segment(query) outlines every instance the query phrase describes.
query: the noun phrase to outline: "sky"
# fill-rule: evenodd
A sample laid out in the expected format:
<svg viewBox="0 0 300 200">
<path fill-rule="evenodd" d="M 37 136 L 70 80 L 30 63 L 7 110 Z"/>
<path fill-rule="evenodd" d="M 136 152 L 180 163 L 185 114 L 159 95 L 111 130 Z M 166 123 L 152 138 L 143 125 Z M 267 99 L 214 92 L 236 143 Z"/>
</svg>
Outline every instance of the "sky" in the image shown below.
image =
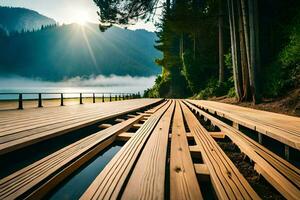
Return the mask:
<svg viewBox="0 0 300 200">
<path fill-rule="evenodd" d="M 94 23 L 98 23 L 98 18 L 97 14 L 98 8 L 92 0 L 0 0 L 0 6 L 22 7 L 31 9 L 36 11 L 45 16 L 52 18 L 61 24 L 78 23 L 90 22 Z M 156 29 L 153 22 L 143 23 L 145 22 L 138 22 L 138 23 L 127 28 L 132 29 L 145 29 L 149 31 L 155 31 Z"/>
</svg>

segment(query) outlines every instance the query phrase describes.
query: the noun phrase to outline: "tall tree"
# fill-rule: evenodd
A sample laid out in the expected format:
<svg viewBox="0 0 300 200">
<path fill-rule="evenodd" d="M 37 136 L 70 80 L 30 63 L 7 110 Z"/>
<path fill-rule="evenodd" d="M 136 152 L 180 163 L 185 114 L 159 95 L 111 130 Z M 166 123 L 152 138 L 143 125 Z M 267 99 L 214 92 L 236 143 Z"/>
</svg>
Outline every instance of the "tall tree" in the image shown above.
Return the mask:
<svg viewBox="0 0 300 200">
<path fill-rule="evenodd" d="M 220 83 L 224 82 L 224 78 L 225 74 L 224 69 L 224 35 L 223 31 L 224 32 L 223 28 L 224 24 L 223 15 L 224 17 L 223 10 L 223 0 L 219 0 L 219 16 L 218 20 L 219 32 L 219 83 Z"/>
<path fill-rule="evenodd" d="M 257 82 L 258 82 L 258 78 L 259 62 L 260 64 L 259 57 L 259 52 L 258 23 L 258 13 L 257 0 L 248 0 L 249 14 L 250 44 L 250 62 L 249 69 L 250 79 L 250 83 L 252 95 L 252 99 L 254 103 L 258 103 L 256 102 L 259 101 L 260 96 L 258 90 L 259 90 Z"/>
<path fill-rule="evenodd" d="M 239 51 L 239 47 L 238 42 L 239 44 L 238 38 L 239 40 L 238 34 L 236 28 L 238 27 L 237 24 L 237 17 L 236 12 L 237 14 L 236 7 L 236 1 L 234 0 L 228 0 L 228 11 L 230 28 L 231 48 L 233 72 L 234 81 L 236 96 L 239 102 L 240 101 L 242 97 L 242 91 L 241 84 L 242 86 L 241 75 L 240 62 Z"/>
<path fill-rule="evenodd" d="M 249 95 L 249 80 L 248 65 L 246 49 L 246 41 L 245 36 L 248 35 L 244 33 L 246 33 L 245 27 L 243 23 L 244 22 L 242 12 L 241 1 L 243 1 L 244 0 L 239 0 L 236 5 L 237 7 L 238 13 L 238 17 L 239 23 L 238 21 L 239 31 L 239 38 L 240 44 L 239 42 L 240 50 L 240 61 L 242 77 L 242 86 L 243 94 L 241 98 L 241 101 L 248 99 Z"/>
</svg>

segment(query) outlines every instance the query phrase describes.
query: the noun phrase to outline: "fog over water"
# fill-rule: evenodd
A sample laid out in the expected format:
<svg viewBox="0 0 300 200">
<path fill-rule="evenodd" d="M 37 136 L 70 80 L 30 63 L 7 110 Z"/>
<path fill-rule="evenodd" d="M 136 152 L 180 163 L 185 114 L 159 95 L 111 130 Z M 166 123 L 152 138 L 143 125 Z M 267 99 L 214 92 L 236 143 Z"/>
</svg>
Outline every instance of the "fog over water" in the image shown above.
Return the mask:
<svg viewBox="0 0 300 200">
<path fill-rule="evenodd" d="M 45 81 L 33 78 L 33 79 L 9 75 L 11 76 L 0 76 L 0 93 L 28 93 L 32 92 L 37 93 L 43 93 L 47 92 L 54 93 L 81 93 L 105 92 L 120 93 L 135 93 L 139 92 L 142 94 L 145 89 L 149 88 L 153 85 L 155 80 L 155 76 L 147 77 L 115 76 L 117 75 L 106 76 L 100 75 L 96 76 L 82 77 L 77 77 L 66 79 L 62 81 L 54 82 L 49 81 Z M 15 99 L 17 95 L 0 95 L 0 99 Z M 23 98 L 32 98 L 32 96 L 28 95 Z"/>
</svg>

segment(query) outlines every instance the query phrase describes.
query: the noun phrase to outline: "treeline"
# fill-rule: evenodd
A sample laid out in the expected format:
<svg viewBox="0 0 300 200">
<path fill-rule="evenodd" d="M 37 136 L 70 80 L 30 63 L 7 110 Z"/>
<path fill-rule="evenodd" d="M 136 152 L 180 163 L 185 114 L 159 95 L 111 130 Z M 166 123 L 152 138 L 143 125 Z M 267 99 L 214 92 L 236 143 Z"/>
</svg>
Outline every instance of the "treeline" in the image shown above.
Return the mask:
<svg viewBox="0 0 300 200">
<path fill-rule="evenodd" d="M 145 91 L 145 97 L 189 97 L 206 98 L 212 96 L 223 96 L 236 97 L 238 101 L 252 101 L 257 104 L 263 97 L 274 97 L 279 96 L 294 88 L 299 88 L 300 72 L 299 66 L 300 56 L 300 21 L 300 0 L 266 0 L 262 1 L 254 0 L 165 0 L 163 5 L 164 9 L 162 18 L 155 47 L 163 53 L 163 57 L 156 60 L 156 63 L 162 67 L 162 74 L 158 76 L 153 87 Z M 140 20 L 151 20 L 160 4 L 160 0 L 130 0 L 126 1 L 120 0 L 109 1 L 103 0 L 93 0 L 99 6 L 100 28 L 103 32 L 114 24 L 126 26 Z"/>
<path fill-rule="evenodd" d="M 15 36 L 24 34 L 29 33 L 38 32 L 42 30 L 47 30 L 58 27 L 59 26 L 56 22 L 55 24 L 41 25 L 41 27 L 36 29 L 30 29 L 32 30 L 24 29 L 24 28 L 20 30 L 17 30 L 9 31 L 4 28 L 0 26 L 0 37 L 2 37 Z"/>
<path fill-rule="evenodd" d="M 206 98 L 212 96 L 221 96 L 226 95 L 231 97 L 235 96 L 240 101 L 248 101 L 259 102 L 262 97 L 272 97 L 279 96 L 292 89 L 299 87 L 300 73 L 300 29 L 299 1 L 295 0 L 267 0 L 263 1 L 253 0 L 213 0 L 209 1 L 193 0 L 175 0 L 170 5 L 167 1 L 162 21 L 158 35 L 159 39 L 156 43 L 156 48 L 163 52 L 163 58 L 155 60 L 163 69 L 162 75 L 158 76 L 153 87 L 145 91 L 145 97 L 185 97 L 194 96 L 198 98 Z"/>
<path fill-rule="evenodd" d="M 143 30 L 125 30 L 117 27 L 113 27 L 108 31 L 104 33 L 100 32 L 97 24 L 89 24 L 85 27 L 75 24 L 56 26 L 45 26 L 42 30 L 17 33 L 8 36 L 0 37 L 0 73 L 2 76 L 15 75 L 32 78 L 37 78 L 49 81 L 59 81 L 78 76 L 83 77 L 87 77 L 100 74 L 106 76 L 113 74 L 121 76 L 152 76 L 160 73 L 159 69 L 153 61 L 153 58 L 161 56 L 161 53 L 153 47 L 156 37 L 155 33 L 148 32 Z"/>
</svg>

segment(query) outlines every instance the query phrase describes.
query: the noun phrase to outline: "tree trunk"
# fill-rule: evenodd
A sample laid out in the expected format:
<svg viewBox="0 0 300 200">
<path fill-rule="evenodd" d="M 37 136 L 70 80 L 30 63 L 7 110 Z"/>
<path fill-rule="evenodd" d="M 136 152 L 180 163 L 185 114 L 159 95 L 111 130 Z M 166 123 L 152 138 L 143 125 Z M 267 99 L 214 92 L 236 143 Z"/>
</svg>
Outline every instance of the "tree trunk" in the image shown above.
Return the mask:
<svg viewBox="0 0 300 200">
<path fill-rule="evenodd" d="M 184 34 L 182 33 L 180 37 L 180 46 L 179 55 L 182 60 L 183 58 L 184 49 L 183 51 L 184 48 Z"/>
<path fill-rule="evenodd" d="M 249 96 L 249 81 L 248 64 L 246 51 L 245 36 L 247 34 L 244 29 L 243 18 L 241 5 L 241 1 L 244 1 L 242 0 L 238 0 L 237 3 L 238 16 L 239 26 L 240 47 L 241 64 L 242 70 L 242 77 L 243 95 L 240 101 L 247 100 Z"/>
<path fill-rule="evenodd" d="M 257 82 L 257 72 L 259 68 L 259 49 L 258 30 L 258 26 L 257 5 L 257 0 L 248 0 L 249 18 L 249 28 L 250 42 L 249 40 L 250 46 L 250 62 L 249 73 L 251 76 L 250 80 L 250 84 L 252 95 L 252 100 L 255 105 L 259 99 L 258 89 Z"/>
<path fill-rule="evenodd" d="M 196 32 L 194 32 L 193 37 L 193 58 L 195 61 L 196 57 Z"/>
<path fill-rule="evenodd" d="M 247 59 L 248 66 L 250 66 L 250 57 L 249 40 L 249 35 L 248 20 L 249 20 L 248 17 L 247 9 L 245 1 L 247 0 L 241 0 L 242 11 L 243 21 L 244 30 L 245 40 L 246 51 Z M 250 74 L 249 75 L 250 77 Z"/>
<path fill-rule="evenodd" d="M 224 82 L 224 49 L 223 28 L 224 24 L 223 17 L 223 8 L 222 4 L 223 0 L 219 0 L 219 83 L 220 83 Z"/>
<path fill-rule="evenodd" d="M 241 75 L 239 65 L 238 45 L 238 35 L 236 31 L 236 25 L 235 6 L 234 4 L 235 0 L 228 0 L 228 5 L 229 21 L 230 27 L 231 47 L 232 60 L 233 70 L 233 74 L 235 89 L 237 99 L 240 101 L 242 96 L 241 79 Z"/>
</svg>

